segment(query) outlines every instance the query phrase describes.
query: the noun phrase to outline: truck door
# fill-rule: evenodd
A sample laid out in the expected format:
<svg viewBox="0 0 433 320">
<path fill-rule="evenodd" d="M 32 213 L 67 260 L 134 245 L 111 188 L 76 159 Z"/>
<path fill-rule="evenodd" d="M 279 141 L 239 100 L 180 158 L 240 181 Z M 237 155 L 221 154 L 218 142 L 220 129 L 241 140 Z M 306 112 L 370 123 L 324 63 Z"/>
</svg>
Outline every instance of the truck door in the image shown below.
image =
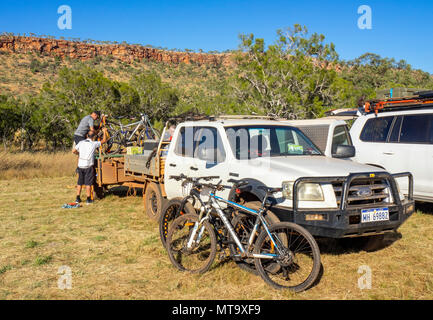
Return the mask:
<svg viewBox="0 0 433 320">
<path fill-rule="evenodd" d="M 219 178 L 210 182 L 216 183 L 222 180 L 222 184 L 227 185 L 228 175 L 228 171 L 225 147 L 220 133 L 216 127 L 198 127 L 196 136 L 197 142 L 194 151 L 194 162 L 190 169 L 192 170 L 191 175 L 199 177 L 202 176 L 218 176 Z M 218 193 L 220 196 L 224 197 L 228 196 L 229 190 L 227 189 Z"/>
<path fill-rule="evenodd" d="M 167 198 L 170 199 L 177 197 L 184 197 L 186 190 L 182 184 L 182 181 L 177 181 L 169 177 L 173 175 L 178 176 L 182 174 L 186 176 L 191 176 L 192 172 L 191 168 L 194 164 L 193 154 L 194 156 L 194 136 L 197 131 L 194 126 L 182 126 L 175 131 L 173 140 L 169 148 L 164 169 L 164 178 L 165 190 L 167 194 Z"/>
<path fill-rule="evenodd" d="M 394 116 L 387 116 L 381 117 L 376 117 L 370 118 L 366 121 L 359 137 L 360 143 L 356 145 L 356 160 L 359 162 L 381 167 L 387 169 L 385 164 L 386 158 L 385 152 L 389 146 L 387 142 L 387 138 L 392 124 L 394 120 Z"/>
<path fill-rule="evenodd" d="M 415 114 L 407 115 L 397 116 L 389 137 L 389 142 L 383 150 L 385 168 L 392 173 L 405 172 L 407 171 L 412 173 L 414 180 L 414 192 L 416 196 L 425 197 L 433 197 L 433 141 L 431 137 L 433 124 L 433 114 Z M 399 183 L 403 193 L 407 193 L 407 179 L 399 179 Z"/>
</svg>

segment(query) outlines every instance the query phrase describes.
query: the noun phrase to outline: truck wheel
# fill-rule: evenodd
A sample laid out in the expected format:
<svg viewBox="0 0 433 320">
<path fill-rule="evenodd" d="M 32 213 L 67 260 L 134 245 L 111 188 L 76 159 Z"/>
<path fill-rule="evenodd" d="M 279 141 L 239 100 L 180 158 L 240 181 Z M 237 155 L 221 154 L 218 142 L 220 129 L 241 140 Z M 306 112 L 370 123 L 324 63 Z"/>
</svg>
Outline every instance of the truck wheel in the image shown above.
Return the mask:
<svg viewBox="0 0 433 320">
<path fill-rule="evenodd" d="M 252 230 L 256 219 L 256 217 L 252 215 L 240 213 L 235 216 L 231 222 L 237 234 L 240 239 L 243 246 L 247 245 Z M 253 258 L 249 258 L 245 259 L 233 259 L 238 266 L 240 268 L 251 273 L 258 275 Z M 280 219 L 272 212 L 268 210 L 265 217 L 266 221 L 271 225 L 280 222 Z M 246 202 L 245 206 L 254 210 L 258 210 L 261 206 L 261 202 L 259 201 Z M 231 255 L 239 254 L 238 250 L 239 250 L 235 244 L 229 244 L 229 248 Z M 269 265 L 268 268 L 272 268 L 279 269 L 277 264 L 271 267 Z M 258 230 L 257 236 L 260 234 L 261 230 Z"/>
<path fill-rule="evenodd" d="M 93 193 L 95 200 L 96 198 L 99 199 L 103 199 L 105 195 L 105 187 L 100 187 L 96 185 L 94 185 L 93 192 L 94 190 L 94 195 Z"/>
<path fill-rule="evenodd" d="M 160 190 L 158 185 L 152 182 L 147 186 L 147 187 L 145 191 L 144 200 L 144 205 L 146 213 L 151 220 L 158 220 L 161 214 L 163 202 L 163 198 Z"/>
</svg>

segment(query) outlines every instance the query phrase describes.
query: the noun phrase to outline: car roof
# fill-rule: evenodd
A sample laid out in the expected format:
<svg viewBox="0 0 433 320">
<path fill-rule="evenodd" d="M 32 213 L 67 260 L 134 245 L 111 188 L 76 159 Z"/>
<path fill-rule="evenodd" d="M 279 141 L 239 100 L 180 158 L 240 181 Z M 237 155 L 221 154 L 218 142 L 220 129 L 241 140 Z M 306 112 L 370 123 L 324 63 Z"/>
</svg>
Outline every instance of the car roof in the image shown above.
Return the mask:
<svg viewBox="0 0 433 320">
<path fill-rule="evenodd" d="M 319 118 L 317 119 L 297 120 L 286 120 L 280 121 L 286 123 L 287 123 L 294 126 L 305 126 L 324 125 L 330 125 L 334 123 L 338 124 L 342 124 L 345 125 L 346 123 L 344 120 L 331 118 Z"/>
<path fill-rule="evenodd" d="M 398 110 L 394 111 L 378 112 L 377 117 L 383 117 L 400 115 L 413 114 L 433 114 L 433 108 L 417 108 L 419 109 L 414 109 Z M 373 113 L 368 113 L 370 114 L 361 115 L 360 117 L 372 118 L 377 116 Z"/>
<path fill-rule="evenodd" d="M 187 126 L 212 126 L 221 125 L 225 127 L 238 126 L 262 125 L 285 126 L 290 126 L 290 124 L 282 121 L 273 120 L 253 119 L 217 119 L 213 120 L 208 120 L 188 121 L 181 123 Z"/>
</svg>

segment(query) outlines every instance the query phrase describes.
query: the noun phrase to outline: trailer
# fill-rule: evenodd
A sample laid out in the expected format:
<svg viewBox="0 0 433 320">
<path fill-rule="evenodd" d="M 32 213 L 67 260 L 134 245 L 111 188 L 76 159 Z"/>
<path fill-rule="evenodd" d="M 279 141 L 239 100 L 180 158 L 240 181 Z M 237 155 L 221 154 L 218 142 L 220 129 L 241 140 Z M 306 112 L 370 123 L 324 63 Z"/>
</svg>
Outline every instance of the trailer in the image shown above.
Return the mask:
<svg viewBox="0 0 433 320">
<path fill-rule="evenodd" d="M 137 188 L 142 190 L 144 210 L 151 219 L 158 219 L 165 201 L 166 195 L 164 187 L 164 173 L 165 159 L 170 141 L 165 141 L 162 139 L 158 140 L 148 140 L 144 142 L 142 154 L 130 155 L 125 153 L 117 154 L 103 154 L 101 149 L 96 157 L 96 176 L 94 189 L 96 194 L 99 198 L 103 197 L 106 190 L 112 186 L 123 186 L 128 187 L 128 195 L 137 195 Z"/>
</svg>

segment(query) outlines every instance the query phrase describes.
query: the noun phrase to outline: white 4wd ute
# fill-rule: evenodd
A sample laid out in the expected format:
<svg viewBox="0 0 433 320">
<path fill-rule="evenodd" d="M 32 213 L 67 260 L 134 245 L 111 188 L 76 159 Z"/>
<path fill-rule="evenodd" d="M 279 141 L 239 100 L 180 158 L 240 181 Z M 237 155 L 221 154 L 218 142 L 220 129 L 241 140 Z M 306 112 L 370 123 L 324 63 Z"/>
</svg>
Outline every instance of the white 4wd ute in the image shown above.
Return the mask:
<svg viewBox="0 0 433 320">
<path fill-rule="evenodd" d="M 265 192 L 259 186 L 282 187 L 284 191 L 271 198 L 272 210 L 281 220 L 295 222 L 307 228 L 313 235 L 336 238 L 373 235 L 395 230 L 414 212 L 414 204 L 411 193 L 406 198 L 400 193 L 395 177 L 406 176 L 412 185 L 412 176 L 408 173 L 392 175 L 381 169 L 349 161 L 326 157 L 299 129 L 279 121 L 252 119 L 212 118 L 205 120 L 183 122 L 177 126 L 167 152 L 164 168 L 164 176 L 161 188 L 168 199 L 185 196 L 186 186 L 169 177 L 183 174 L 190 177 L 209 176 L 219 176 L 227 186 L 231 184 L 227 180 L 247 180 L 249 184 L 241 189 L 240 198 L 247 202 L 262 201 Z M 233 190 L 228 189 L 218 194 L 223 197 L 233 198 Z"/>
<path fill-rule="evenodd" d="M 433 202 L 433 91 L 420 92 L 416 95 L 404 98 L 393 98 L 368 102 L 367 109 L 360 109 L 359 114 L 350 131 L 356 150 L 356 161 L 383 168 L 391 173 L 405 171 L 412 172 L 414 179 L 414 200 Z M 401 181 L 401 192 L 408 193 L 407 181 Z"/>
</svg>

